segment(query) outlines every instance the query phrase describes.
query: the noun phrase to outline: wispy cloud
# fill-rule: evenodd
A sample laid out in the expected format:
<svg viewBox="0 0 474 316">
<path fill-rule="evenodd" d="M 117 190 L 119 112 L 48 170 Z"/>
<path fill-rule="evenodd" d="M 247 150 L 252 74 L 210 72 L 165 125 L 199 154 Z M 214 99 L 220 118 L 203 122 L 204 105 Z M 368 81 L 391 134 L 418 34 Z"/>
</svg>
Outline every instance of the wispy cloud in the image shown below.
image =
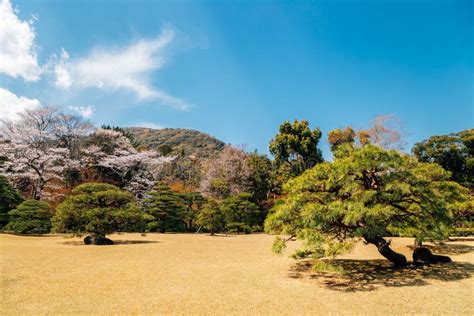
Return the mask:
<svg viewBox="0 0 474 316">
<path fill-rule="evenodd" d="M 14 10 L 9 0 L 0 0 L 0 72 L 15 78 L 21 77 L 26 81 L 36 81 L 40 78 L 41 72 L 41 68 L 38 64 L 35 47 L 35 34 L 32 20 L 28 21 L 22 21 L 17 16 L 19 10 Z"/>
<path fill-rule="evenodd" d="M 95 112 L 95 107 L 91 105 L 86 105 L 88 106 L 70 106 L 68 107 L 69 109 L 78 113 L 82 116 L 86 118 L 90 118 Z"/>
<path fill-rule="evenodd" d="M 18 113 L 23 111 L 29 109 L 39 106 L 40 102 L 36 99 L 30 99 L 25 97 L 19 96 L 8 90 L 0 87 L 0 120 L 13 120 L 18 119 Z"/>
<path fill-rule="evenodd" d="M 151 122 L 140 122 L 132 125 L 135 127 L 142 127 L 156 129 L 162 129 L 166 127 L 162 125 L 161 125 Z"/>
<path fill-rule="evenodd" d="M 159 37 L 151 39 L 142 39 L 120 49 L 100 48 L 93 49 L 85 58 L 71 59 L 68 53 L 63 48 L 60 58 L 53 62 L 53 71 L 55 78 L 55 85 L 60 89 L 77 88 L 87 88 L 94 87 L 100 89 L 112 91 L 126 90 L 134 93 L 139 100 L 148 99 L 155 99 L 166 105 L 183 110 L 189 109 L 190 104 L 179 98 L 172 96 L 150 84 L 150 74 L 163 66 L 166 62 L 163 52 L 164 48 L 168 46 L 174 37 L 174 32 L 166 28 Z"/>
</svg>

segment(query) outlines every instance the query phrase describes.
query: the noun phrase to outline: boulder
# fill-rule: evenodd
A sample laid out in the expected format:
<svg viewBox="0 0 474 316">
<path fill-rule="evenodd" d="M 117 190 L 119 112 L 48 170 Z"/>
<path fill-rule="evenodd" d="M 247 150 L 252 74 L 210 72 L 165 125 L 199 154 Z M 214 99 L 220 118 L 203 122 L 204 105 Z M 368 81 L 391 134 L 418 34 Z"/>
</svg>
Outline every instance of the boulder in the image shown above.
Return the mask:
<svg viewBox="0 0 474 316">
<path fill-rule="evenodd" d="M 114 243 L 113 241 L 105 237 L 101 236 L 94 236 L 90 235 L 84 238 L 84 244 L 87 245 L 113 245 Z"/>
<path fill-rule="evenodd" d="M 444 263 L 451 262 L 451 261 L 450 257 L 446 256 L 438 255 L 432 253 L 428 248 L 424 247 L 419 247 L 414 250 L 413 255 L 413 262 L 416 263 L 426 264 L 435 263 Z"/>
</svg>

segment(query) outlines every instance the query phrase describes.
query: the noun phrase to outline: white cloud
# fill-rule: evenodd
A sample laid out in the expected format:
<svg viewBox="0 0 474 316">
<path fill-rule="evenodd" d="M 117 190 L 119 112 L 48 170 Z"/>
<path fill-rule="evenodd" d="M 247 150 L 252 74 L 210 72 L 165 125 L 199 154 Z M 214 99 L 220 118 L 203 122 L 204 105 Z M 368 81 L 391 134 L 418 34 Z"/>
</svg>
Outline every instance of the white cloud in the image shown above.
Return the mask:
<svg viewBox="0 0 474 316">
<path fill-rule="evenodd" d="M 133 124 L 133 126 L 140 127 L 150 128 L 155 129 L 162 129 L 166 127 L 152 122 L 141 122 L 139 123 Z"/>
<path fill-rule="evenodd" d="M 72 79 L 67 68 L 68 67 L 67 63 L 69 59 L 69 54 L 63 49 L 62 48 L 61 56 L 58 62 L 57 62 L 52 66 L 54 67 L 55 83 L 56 86 L 62 89 L 66 89 L 70 87 L 72 84 Z"/>
<path fill-rule="evenodd" d="M 82 116 L 86 118 L 90 118 L 95 112 L 95 107 L 91 105 L 86 105 L 88 106 L 69 106 L 68 108 L 78 113 Z"/>
<path fill-rule="evenodd" d="M 18 11 L 14 10 L 9 0 L 0 0 L 0 72 L 13 77 L 21 77 L 27 81 L 35 81 L 39 79 L 41 74 L 41 69 L 38 64 L 35 48 L 35 33 L 32 25 L 32 21 L 21 21 L 17 16 Z"/>
<path fill-rule="evenodd" d="M 24 97 L 18 96 L 10 91 L 0 87 L 0 119 L 5 120 L 13 120 L 18 119 L 18 113 L 23 111 L 26 109 L 30 109 L 39 106 L 40 102 L 36 99 L 31 99 Z"/>
<path fill-rule="evenodd" d="M 63 48 L 61 57 L 54 66 L 55 84 L 58 88 L 66 89 L 71 87 L 88 88 L 93 87 L 110 91 L 127 90 L 132 92 L 140 99 L 155 99 L 169 106 L 184 110 L 188 109 L 190 105 L 182 99 L 169 95 L 165 92 L 158 89 L 150 84 L 149 74 L 161 68 L 165 62 L 163 50 L 174 39 L 174 32 L 168 29 L 155 39 L 143 39 L 121 49 L 95 49 L 86 57 L 71 61 L 68 54 Z"/>
</svg>

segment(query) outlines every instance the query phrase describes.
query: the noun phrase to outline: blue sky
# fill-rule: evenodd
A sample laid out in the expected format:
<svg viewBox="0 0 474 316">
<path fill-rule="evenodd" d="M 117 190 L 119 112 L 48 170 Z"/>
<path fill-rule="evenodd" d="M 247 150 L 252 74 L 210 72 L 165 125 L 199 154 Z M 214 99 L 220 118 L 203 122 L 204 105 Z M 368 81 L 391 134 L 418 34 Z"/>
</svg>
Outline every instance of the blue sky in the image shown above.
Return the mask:
<svg viewBox="0 0 474 316">
<path fill-rule="evenodd" d="M 407 150 L 414 143 L 435 134 L 443 134 L 474 127 L 474 28 L 473 1 L 197 1 L 14 1 L 0 0 L 4 17 L 8 16 L 14 22 L 0 29 L 6 34 L 0 39 L 0 74 L 0 89 L 18 104 L 18 109 L 39 104 L 53 104 L 80 111 L 98 124 L 104 123 L 123 126 L 155 126 L 191 128 L 206 132 L 230 143 L 267 153 L 268 143 L 283 120 L 308 119 L 313 127 L 319 126 L 324 134 L 335 128 L 351 125 L 356 128 L 365 128 L 376 115 L 393 114 L 400 118 L 406 132 Z M 21 34 L 14 38 L 26 41 L 6 50 L 8 34 Z M 0 110 L 0 116 L 12 115 L 11 110 Z M 327 145 L 322 144 L 325 156 L 330 157 Z M 23 53 L 29 58 L 18 60 Z M 8 14 L 8 6 L 14 7 Z"/>
</svg>

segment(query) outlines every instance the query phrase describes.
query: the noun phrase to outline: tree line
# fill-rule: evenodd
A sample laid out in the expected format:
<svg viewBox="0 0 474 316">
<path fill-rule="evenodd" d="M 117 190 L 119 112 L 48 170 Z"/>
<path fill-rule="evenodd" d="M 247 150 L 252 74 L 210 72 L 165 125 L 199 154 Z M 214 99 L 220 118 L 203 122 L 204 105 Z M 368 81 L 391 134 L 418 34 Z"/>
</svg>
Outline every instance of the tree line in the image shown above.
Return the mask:
<svg viewBox="0 0 474 316">
<path fill-rule="evenodd" d="M 51 107 L 43 107 L 23 112 L 17 121 L 2 122 L 0 146 L 0 219 L 4 230 L 25 233 L 68 232 L 79 234 L 90 233 L 88 243 L 107 243 L 106 234 L 118 231 L 135 231 L 142 232 L 193 231 L 246 233 L 265 230 L 290 235 L 288 239 L 276 239 L 275 250 L 281 250 L 287 240 L 298 238 L 306 241 L 305 247 L 297 255 L 325 256 L 345 252 L 353 245 L 354 236 L 371 243 L 393 260 L 404 261 L 389 251 L 389 243 L 382 237 L 390 235 L 416 237 L 418 244 L 427 238 L 445 238 L 455 228 L 460 232 L 472 232 L 472 202 L 474 163 L 474 129 L 454 134 L 432 137 L 415 145 L 410 155 L 401 151 L 404 145 L 398 122 L 394 116 L 382 116 L 375 119 L 371 127 L 365 130 L 355 130 L 349 126 L 328 132 L 328 139 L 334 160 L 325 162 L 318 147 L 322 134 L 319 128 L 311 129 L 308 120 L 284 122 L 268 145 L 273 159 L 255 152 L 247 152 L 228 145 L 213 156 L 204 158 L 173 153 L 171 149 L 151 150 L 142 146 L 123 128 L 111 126 L 95 127 L 86 120 Z"/>
</svg>

